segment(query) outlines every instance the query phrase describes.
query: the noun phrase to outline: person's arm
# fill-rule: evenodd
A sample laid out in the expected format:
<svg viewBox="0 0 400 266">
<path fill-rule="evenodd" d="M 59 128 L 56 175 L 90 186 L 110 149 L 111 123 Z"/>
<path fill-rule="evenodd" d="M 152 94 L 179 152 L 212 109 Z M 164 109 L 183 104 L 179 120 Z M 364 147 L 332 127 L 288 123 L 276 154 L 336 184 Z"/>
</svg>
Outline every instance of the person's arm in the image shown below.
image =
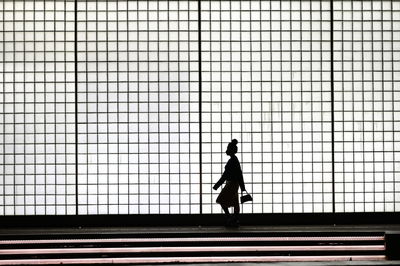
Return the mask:
<svg viewBox="0 0 400 266">
<path fill-rule="evenodd" d="M 225 170 L 223 174 L 219 180 L 213 187 L 214 190 L 217 190 L 225 181 L 227 177 L 226 170 Z"/>
<path fill-rule="evenodd" d="M 229 172 L 231 168 L 231 160 L 229 160 L 226 165 L 225 168 L 224 172 L 219 180 L 213 187 L 214 190 L 217 190 L 227 179 L 229 175 Z"/>
</svg>

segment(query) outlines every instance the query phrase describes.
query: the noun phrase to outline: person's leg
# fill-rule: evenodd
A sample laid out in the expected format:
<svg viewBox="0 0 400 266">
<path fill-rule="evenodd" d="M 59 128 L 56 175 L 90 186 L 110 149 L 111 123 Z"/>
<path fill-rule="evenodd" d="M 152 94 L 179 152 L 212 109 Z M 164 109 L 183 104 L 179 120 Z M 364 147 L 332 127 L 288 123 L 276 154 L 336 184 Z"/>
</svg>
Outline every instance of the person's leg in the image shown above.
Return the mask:
<svg viewBox="0 0 400 266">
<path fill-rule="evenodd" d="M 234 207 L 234 213 L 236 216 L 239 215 L 240 211 L 240 205 L 238 204 L 237 203 Z"/>
<path fill-rule="evenodd" d="M 226 207 L 222 207 L 223 210 L 226 215 L 229 215 L 230 213 L 228 208 Z"/>
<path fill-rule="evenodd" d="M 240 207 L 239 203 L 235 205 L 234 208 L 233 225 L 236 227 L 240 226 L 239 225 L 239 219 Z"/>
<path fill-rule="evenodd" d="M 230 214 L 229 209 L 230 208 L 226 207 L 221 206 L 226 216 L 226 219 L 225 226 L 230 227 L 232 222 L 232 219 Z"/>
</svg>

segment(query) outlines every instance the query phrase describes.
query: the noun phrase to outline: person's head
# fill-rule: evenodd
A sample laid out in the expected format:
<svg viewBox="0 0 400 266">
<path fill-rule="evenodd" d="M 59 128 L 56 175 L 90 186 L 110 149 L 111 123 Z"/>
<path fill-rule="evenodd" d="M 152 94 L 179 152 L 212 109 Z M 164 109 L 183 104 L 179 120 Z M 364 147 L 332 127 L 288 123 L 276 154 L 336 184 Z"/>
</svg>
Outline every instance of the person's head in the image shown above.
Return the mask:
<svg viewBox="0 0 400 266">
<path fill-rule="evenodd" d="M 233 139 L 228 145 L 227 147 L 226 154 L 230 156 L 232 156 L 237 153 L 238 149 L 237 147 L 238 141 L 235 139 Z"/>
</svg>

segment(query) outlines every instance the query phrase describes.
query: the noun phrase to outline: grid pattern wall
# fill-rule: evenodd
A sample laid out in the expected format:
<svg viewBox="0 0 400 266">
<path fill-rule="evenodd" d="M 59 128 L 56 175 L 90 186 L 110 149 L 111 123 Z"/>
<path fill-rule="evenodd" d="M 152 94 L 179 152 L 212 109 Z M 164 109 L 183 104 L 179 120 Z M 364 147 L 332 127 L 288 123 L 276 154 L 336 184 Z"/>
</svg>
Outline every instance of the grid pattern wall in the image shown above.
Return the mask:
<svg viewBox="0 0 400 266">
<path fill-rule="evenodd" d="M 332 185 L 331 114 L 330 51 L 330 1 L 202 1 L 202 82 L 203 196 L 203 207 L 205 212 L 221 212 L 221 207 L 214 202 L 219 192 L 212 192 L 212 185 L 220 178 L 224 165 L 228 158 L 224 153 L 227 144 L 233 137 L 240 140 L 239 155 L 247 188 L 254 197 L 254 204 L 243 205 L 245 212 L 263 213 L 298 212 L 332 212 Z"/>
<path fill-rule="evenodd" d="M 220 177 L 228 158 L 224 152 L 229 141 L 239 139 L 239 156 L 247 189 L 254 197 L 254 203 L 243 205 L 245 213 L 274 213 L 399 211 L 400 189 L 400 1 L 256 0 L 217 1 L 173 0 L 132 1 L 128 0 L 59 0 L 55 1 L 7 0 L 0 3 L 0 215 L 128 214 L 189 213 L 221 213 L 220 206 L 214 202 L 218 194 L 211 187 Z"/>
<path fill-rule="evenodd" d="M 198 70 L 198 17 L 196 1 L 78 1 L 78 65 L 79 159 L 78 198 L 79 214 L 112 214 L 199 213 L 199 101 Z"/>
<path fill-rule="evenodd" d="M 400 1 L 334 1 L 334 8 L 335 19 L 334 30 L 335 110 L 335 172 L 336 210 L 340 212 L 353 212 L 400 211 L 399 201 L 400 175 L 399 170 L 400 148 L 399 144 L 400 136 L 400 78 Z"/>
<path fill-rule="evenodd" d="M 0 215 L 75 214 L 75 126 L 74 43 L 74 1 L 0 1 L 0 50 L 0 81 L 0 151 Z"/>
</svg>

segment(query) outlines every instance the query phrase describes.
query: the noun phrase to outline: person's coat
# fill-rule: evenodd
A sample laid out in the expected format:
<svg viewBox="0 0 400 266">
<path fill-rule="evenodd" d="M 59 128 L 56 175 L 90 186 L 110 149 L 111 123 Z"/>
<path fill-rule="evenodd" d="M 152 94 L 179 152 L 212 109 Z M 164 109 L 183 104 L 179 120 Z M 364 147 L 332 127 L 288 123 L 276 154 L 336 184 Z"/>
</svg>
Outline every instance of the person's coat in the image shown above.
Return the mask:
<svg viewBox="0 0 400 266">
<path fill-rule="evenodd" d="M 230 158 L 225 166 L 225 170 L 218 182 L 214 185 L 213 189 L 217 189 L 226 181 L 237 181 L 241 189 L 241 191 L 245 191 L 245 187 L 243 178 L 243 174 L 240 165 L 238 158 L 235 155 Z"/>
</svg>

